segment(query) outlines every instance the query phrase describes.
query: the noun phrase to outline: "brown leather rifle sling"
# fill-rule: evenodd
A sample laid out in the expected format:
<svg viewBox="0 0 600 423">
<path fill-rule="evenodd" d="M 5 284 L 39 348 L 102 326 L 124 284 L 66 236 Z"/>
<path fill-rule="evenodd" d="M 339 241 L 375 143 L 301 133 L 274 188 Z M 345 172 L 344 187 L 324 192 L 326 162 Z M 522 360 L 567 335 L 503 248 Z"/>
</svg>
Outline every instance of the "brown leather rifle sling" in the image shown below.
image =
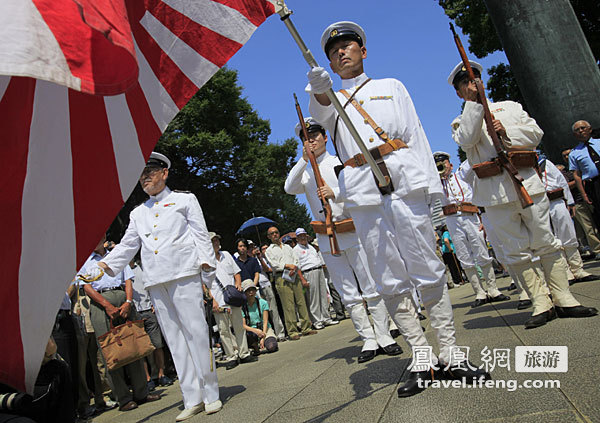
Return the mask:
<svg viewBox="0 0 600 423">
<path fill-rule="evenodd" d="M 359 113 L 372 128 L 375 132 L 385 143 L 369 150 L 374 160 L 389 184 L 383 191 L 379 186 L 380 191 L 383 195 L 390 194 L 394 189 L 389 172 L 385 163 L 382 157 L 398 149 L 409 147 L 400 139 L 391 139 L 388 135 L 371 117 L 360 105 L 355 98 L 355 94 L 371 79 L 368 79 L 356 89 L 351 96 L 346 90 L 339 90 L 347 99 L 344 109 L 350 102 Z M 344 163 L 344 166 L 357 167 L 367 163 L 364 155 L 359 153 Z M 335 132 L 337 136 L 337 121 L 336 119 Z M 335 144 L 335 135 L 334 137 L 334 146 Z"/>
</svg>

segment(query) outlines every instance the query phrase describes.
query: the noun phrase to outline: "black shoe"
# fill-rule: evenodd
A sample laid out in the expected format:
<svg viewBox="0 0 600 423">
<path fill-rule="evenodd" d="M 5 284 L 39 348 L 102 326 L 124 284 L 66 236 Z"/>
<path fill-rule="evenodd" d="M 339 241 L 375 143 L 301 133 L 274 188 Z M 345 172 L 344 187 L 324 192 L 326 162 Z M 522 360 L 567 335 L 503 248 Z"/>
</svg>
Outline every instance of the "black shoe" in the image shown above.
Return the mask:
<svg viewBox="0 0 600 423">
<path fill-rule="evenodd" d="M 556 313 L 554 308 L 550 309 L 532 317 L 525 322 L 525 328 L 528 329 L 539 327 L 544 325 L 548 322 L 556 318 Z"/>
<path fill-rule="evenodd" d="M 497 302 L 506 301 L 510 300 L 510 296 L 504 295 L 505 294 L 501 294 L 495 297 L 489 297 L 489 302 Z"/>
<path fill-rule="evenodd" d="M 520 300 L 518 303 L 517 308 L 518 310 L 522 310 L 528 308 L 532 306 L 532 301 L 530 300 Z"/>
<path fill-rule="evenodd" d="M 517 288 L 516 284 L 514 282 L 510 284 L 508 289 L 511 290 L 516 290 Z"/>
<path fill-rule="evenodd" d="M 249 363 L 258 361 L 258 357 L 250 355 L 244 358 L 240 359 L 240 363 L 245 364 L 245 363 Z"/>
<path fill-rule="evenodd" d="M 431 381 L 439 379 L 439 375 L 438 372 L 431 368 L 427 371 L 419 372 L 410 372 L 408 377 L 404 384 L 398 388 L 398 397 L 407 397 L 415 395 L 421 392 L 426 389 L 428 385 Z"/>
<path fill-rule="evenodd" d="M 402 354 L 403 350 L 402 349 L 397 343 L 395 343 L 382 347 L 380 347 L 381 349 L 386 355 L 393 356 L 397 355 Z"/>
<path fill-rule="evenodd" d="M 225 365 L 226 370 L 230 370 L 238 366 L 239 363 L 237 359 L 232 360 L 228 361 Z"/>
<path fill-rule="evenodd" d="M 578 283 L 583 282 L 594 281 L 600 279 L 598 276 L 591 274 L 585 277 L 577 278 L 571 283 Z"/>
<path fill-rule="evenodd" d="M 161 386 L 169 386 L 173 384 L 174 383 L 172 379 L 165 375 L 164 375 L 158 379 L 158 384 Z"/>
<path fill-rule="evenodd" d="M 482 305 L 487 303 L 488 301 L 487 297 L 486 299 L 476 299 L 472 305 L 471 304 L 471 308 L 474 308 Z"/>
<path fill-rule="evenodd" d="M 398 338 L 401 334 L 399 330 L 400 329 L 394 329 L 390 331 L 390 336 L 395 339 L 396 338 Z"/>
<path fill-rule="evenodd" d="M 426 316 L 419 312 L 418 315 L 419 320 L 426 320 L 427 318 Z"/>
<path fill-rule="evenodd" d="M 574 317 L 572 318 L 589 317 L 594 316 L 598 314 L 598 310 L 593 307 L 587 307 L 579 305 L 580 306 L 568 307 L 563 307 L 555 306 L 556 312 L 559 318 L 563 318 Z"/>
<path fill-rule="evenodd" d="M 480 369 L 473 365 L 468 361 L 466 361 L 456 366 L 452 366 L 447 369 L 444 368 L 447 366 L 440 363 L 439 365 L 443 370 L 445 378 L 453 380 L 463 380 L 467 383 L 473 383 L 479 380 L 491 380 L 491 375 L 487 372 L 482 369 Z"/>
<path fill-rule="evenodd" d="M 363 363 L 372 360 L 376 355 L 376 350 L 366 350 L 361 352 L 357 359 L 358 363 Z"/>
</svg>

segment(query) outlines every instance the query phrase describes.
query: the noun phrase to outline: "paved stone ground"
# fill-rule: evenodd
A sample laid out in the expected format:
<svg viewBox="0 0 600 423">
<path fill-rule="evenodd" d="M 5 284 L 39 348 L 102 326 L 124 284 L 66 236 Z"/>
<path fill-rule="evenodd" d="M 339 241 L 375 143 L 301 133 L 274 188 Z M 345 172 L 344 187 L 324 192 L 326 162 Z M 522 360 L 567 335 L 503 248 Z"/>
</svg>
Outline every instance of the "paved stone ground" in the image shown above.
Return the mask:
<svg viewBox="0 0 600 423">
<path fill-rule="evenodd" d="M 600 374 L 600 316 L 584 319 L 557 319 L 543 327 L 527 331 L 522 326 L 531 310 L 516 311 L 517 296 L 513 295 L 510 301 L 470 309 L 474 297 L 470 286 L 462 286 L 451 290 L 458 344 L 471 346 L 471 361 L 480 364 L 480 351 L 485 348 L 511 348 L 511 371 L 503 368 L 492 371 L 493 379 L 514 379 L 522 383 L 525 379 L 560 380 L 560 388 L 518 389 L 511 392 L 501 388 L 475 389 L 458 388 L 430 389 L 414 397 L 398 399 L 396 392 L 399 381 L 406 376 L 406 368 L 410 363 L 410 351 L 403 340 L 397 339 L 406 352 L 396 357 L 379 356 L 366 364 L 357 364 L 355 357 L 360 353 L 360 342 L 349 318 L 336 326 L 324 329 L 314 336 L 280 344 L 280 352 L 261 356 L 258 362 L 242 365 L 230 371 L 219 368 L 218 373 L 223 411 L 210 416 L 200 414 L 187 421 L 216 423 L 227 422 L 368 422 L 427 421 L 438 422 L 600 422 L 599 378 Z M 514 368 L 514 347 L 521 345 L 565 345 L 569 347 L 569 368 L 567 373 L 515 373 Z M 94 422 L 173 422 L 182 408 L 181 394 L 177 383 L 169 388 L 156 390 L 164 396 L 160 401 L 143 405 L 136 410 L 125 413 L 114 410 L 94 418 Z M 583 304 L 600 308 L 600 281 L 575 284 L 571 290 Z M 590 271 L 600 275 L 600 263 L 592 262 L 585 266 Z M 505 293 L 509 282 L 502 278 L 497 284 Z M 425 319 L 426 335 L 433 342 L 433 332 Z"/>
</svg>

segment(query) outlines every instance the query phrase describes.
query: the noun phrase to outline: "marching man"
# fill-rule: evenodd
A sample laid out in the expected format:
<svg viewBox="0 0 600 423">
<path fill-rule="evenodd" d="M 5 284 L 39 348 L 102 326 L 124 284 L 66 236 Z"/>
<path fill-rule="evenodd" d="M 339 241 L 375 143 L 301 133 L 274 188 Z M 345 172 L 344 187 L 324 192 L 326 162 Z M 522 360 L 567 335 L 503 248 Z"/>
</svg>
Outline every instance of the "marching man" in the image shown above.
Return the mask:
<svg viewBox="0 0 600 423">
<path fill-rule="evenodd" d="M 366 254 L 356 234 L 352 221 L 344 210 L 344 203 L 331 203 L 333 219 L 336 224 L 337 239 L 341 252 L 340 256 L 332 256 L 324 221 L 323 206 L 319 198 L 314 173 L 307 170 L 308 158 L 305 149 L 302 157 L 292 169 L 285 182 L 285 191 L 291 195 L 306 194 L 313 215 L 317 220 L 312 222 L 323 257 L 335 288 L 339 293 L 353 323 L 363 342 L 362 351 L 358 358 L 359 364 L 375 358 L 379 345 L 387 355 L 397 355 L 402 353 L 402 349 L 389 334 L 388 312 L 377 290 L 376 285 L 368 269 Z M 334 168 L 340 164 L 339 159 L 326 151 L 327 136 L 324 128 L 312 118 L 305 119 L 309 139 L 308 143 L 316 158 L 322 178 L 327 185 L 330 195 L 335 196 L 332 192 L 339 191 L 338 183 Z M 303 134 L 299 123 L 295 129 L 296 135 L 304 142 Z M 363 298 L 366 302 L 373 321 L 372 327 L 363 303 Z M 362 295 L 358 292 L 357 281 Z"/>
<path fill-rule="evenodd" d="M 344 166 L 339 176 L 339 193 L 335 193 L 335 201 L 343 201 L 354 222 L 357 234 L 366 253 L 370 271 L 378 284 L 378 288 L 392 317 L 411 348 L 432 351 L 420 325 L 411 291 L 416 286 L 436 335 L 440 350 L 438 358 L 431 353 L 430 362 L 421 366 L 412 366 L 408 380 L 397 390 L 400 397 L 413 395 L 423 390 L 427 380 L 438 379 L 438 362 L 450 377 L 471 380 L 490 377 L 479 369 L 475 370 L 454 354 L 456 343 L 452 309 L 445 279 L 445 267 L 436 254 L 434 232 L 431 223 L 429 206 L 432 195 L 440 196 L 443 192 L 430 147 L 407 90 L 400 81 L 393 79 L 372 80 L 364 73 L 363 62 L 367 57 L 364 30 L 356 23 L 344 21 L 332 24 L 322 34 L 321 45 L 330 62 L 331 70 L 341 77 L 343 90 L 336 94 L 342 103 L 347 103 L 346 112 L 374 156 L 378 158 L 378 165 L 393 187 L 390 192 L 382 193 L 369 167 L 345 124 L 338 120 L 338 113 L 325 93 L 332 87 L 332 79 L 324 68 L 314 67 L 308 74 L 309 83 L 305 90 L 311 94 L 309 109 L 312 117 L 332 134 L 337 153 Z M 321 188 L 320 194 L 328 198 L 333 198 L 330 191 Z"/>
<path fill-rule="evenodd" d="M 483 233 L 480 229 L 480 221 L 477 215 L 479 211 L 478 207 L 472 203 L 472 192 L 470 186 L 460 178 L 458 172 L 452 173 L 453 165 L 449 162 L 450 157 L 448 153 L 442 152 L 436 152 L 433 156 L 439 170 L 441 166 L 440 176 L 445 195 L 442 210 L 446 219 L 446 223 L 454 244 L 456 255 L 462 266 L 476 295 L 475 301 L 471 307 L 477 307 L 488 302 L 508 301 L 510 297 L 503 294 L 497 288 L 495 275 L 492 263 L 493 259 L 489 255 Z M 480 266 L 486 281 L 487 293 L 484 288 L 477 272 L 476 265 Z"/>
<path fill-rule="evenodd" d="M 561 242 L 567 261 L 568 267 L 573 277 L 569 283 L 573 283 L 591 281 L 599 279 L 594 275 L 592 275 L 583 269 L 583 262 L 578 250 L 579 245 L 573 221 L 569 209 L 575 206 L 575 202 L 567 182 L 561 171 L 549 160 L 544 157 L 540 157 L 539 162 L 540 170 L 542 178 L 550 204 L 550 217 L 553 231 L 555 235 Z"/>
<path fill-rule="evenodd" d="M 110 275 L 118 274 L 131 260 L 140 248 L 145 270 L 144 286 L 149 292 L 159 323 L 172 354 L 183 395 L 184 410 L 177 416 L 176 421 L 183 421 L 203 411 L 209 414 L 219 411 L 222 407 L 219 395 L 216 368 L 209 344 L 209 333 L 204 309 L 202 283 L 209 287 L 215 275 L 216 260 L 201 208 L 195 195 L 184 192 L 171 191 L 166 185 L 171 163 L 167 157 L 153 151 L 139 180 L 143 190 L 151 197 L 131 212 L 129 225 L 120 243 L 98 263 L 99 267 L 89 274 L 92 278 L 103 271 Z"/>
<path fill-rule="evenodd" d="M 507 149 L 526 151 L 530 154 L 521 154 L 519 173 L 524 179 L 523 185 L 533 200 L 533 206 L 522 208 L 515 188 L 508 173 L 494 161 L 498 155 L 485 126 L 483 106 L 477 102 L 478 92 L 475 83 L 469 80 L 468 73 L 461 62 L 453 69 L 448 78 L 448 83 L 454 87 L 459 98 L 465 100 L 464 112 L 452 122 L 452 136 L 465 152 L 469 161 L 477 175 L 474 180 L 473 202 L 479 206 L 483 206 L 503 247 L 509 265 L 523 282 L 533 303 L 533 316 L 524 323 L 526 328 L 540 327 L 556 317 L 589 317 L 597 314 L 597 309 L 583 306 L 570 294 L 567 276 L 566 263 L 560 252 L 560 241 L 552 234 L 549 217 L 549 203 L 545 193 L 545 187 L 534 168 L 537 163 L 533 150 L 540 142 L 543 132 L 533 119 L 525 112 L 520 104 L 510 101 L 489 104 L 490 111 L 495 116 L 493 121 L 494 129 L 503 141 Z M 543 288 L 543 282 L 537 274 L 531 261 L 534 255 L 539 256 L 545 278 L 552 295 L 552 301 Z M 482 66 L 475 62 L 470 62 L 477 78 L 481 76 Z"/>
</svg>

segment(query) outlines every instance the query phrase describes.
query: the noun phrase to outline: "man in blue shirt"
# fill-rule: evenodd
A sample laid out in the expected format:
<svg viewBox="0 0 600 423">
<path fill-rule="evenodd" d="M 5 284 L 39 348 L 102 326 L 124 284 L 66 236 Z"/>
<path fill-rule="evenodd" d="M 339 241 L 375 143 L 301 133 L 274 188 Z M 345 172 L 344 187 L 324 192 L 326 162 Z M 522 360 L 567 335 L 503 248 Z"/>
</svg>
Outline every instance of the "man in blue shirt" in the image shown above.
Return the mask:
<svg viewBox="0 0 600 423">
<path fill-rule="evenodd" d="M 574 171 L 574 177 L 577 186 L 585 202 L 594 206 L 594 210 L 593 214 L 596 225 L 600 225 L 600 186 L 599 169 L 595 162 L 600 161 L 600 140 L 591 138 L 592 132 L 592 128 L 588 121 L 581 120 L 574 123 L 572 127 L 573 133 L 576 139 L 580 141 L 578 145 L 572 149 L 569 155 L 569 169 Z"/>
<path fill-rule="evenodd" d="M 261 267 L 257 259 L 248 255 L 248 242 L 244 239 L 238 239 L 236 242 L 236 247 L 238 254 L 234 258 L 241 271 L 241 280 L 252 280 L 255 286 L 258 287 L 260 273 L 261 271 Z"/>
</svg>

